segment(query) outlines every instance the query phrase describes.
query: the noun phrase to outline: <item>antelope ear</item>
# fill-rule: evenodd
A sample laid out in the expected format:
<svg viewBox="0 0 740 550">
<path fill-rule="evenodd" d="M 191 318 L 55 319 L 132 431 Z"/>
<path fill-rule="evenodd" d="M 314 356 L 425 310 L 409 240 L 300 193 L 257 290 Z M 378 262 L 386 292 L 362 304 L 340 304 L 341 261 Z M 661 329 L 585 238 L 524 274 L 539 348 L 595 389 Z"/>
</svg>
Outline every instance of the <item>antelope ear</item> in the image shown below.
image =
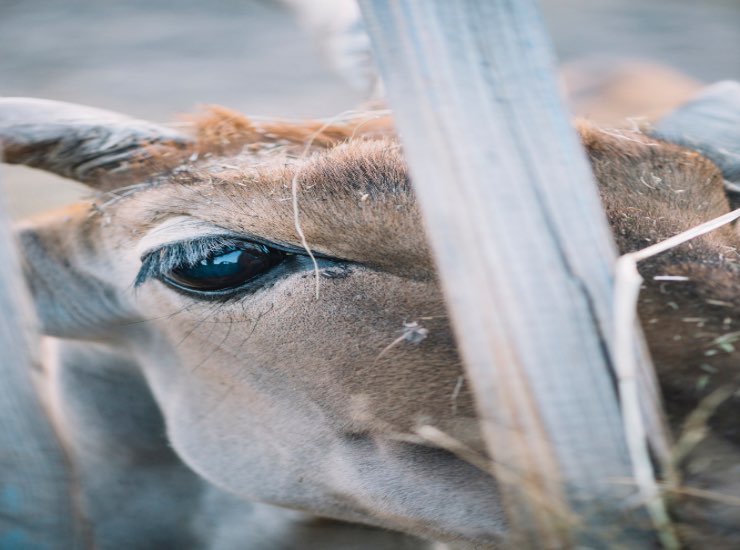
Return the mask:
<svg viewBox="0 0 740 550">
<path fill-rule="evenodd" d="M 727 183 L 728 190 L 734 193 L 740 193 L 740 82 L 732 81 L 723 81 L 705 88 L 697 97 L 661 119 L 650 133 L 654 136 L 663 140 L 679 144 L 698 151 L 711 160 L 720 168 Z"/>
<path fill-rule="evenodd" d="M 0 147 L 5 162 L 40 168 L 81 182 L 102 190 L 109 190 L 126 185 L 138 178 L 147 178 L 176 165 L 188 154 L 192 142 L 189 137 L 173 129 L 102 110 L 63 102 L 26 98 L 0 98 Z"/>
<path fill-rule="evenodd" d="M 20 222 L 15 228 L 24 276 L 32 295 L 43 334 L 66 338 L 98 339 L 111 337 L 110 331 L 136 318 L 131 303 L 134 274 L 122 274 L 120 264 L 126 264 L 119 256 L 124 252 L 114 251 L 105 237 L 112 228 L 104 223 L 103 217 L 95 213 L 89 203 L 79 203 L 62 209 L 48 212 Z"/>
</svg>

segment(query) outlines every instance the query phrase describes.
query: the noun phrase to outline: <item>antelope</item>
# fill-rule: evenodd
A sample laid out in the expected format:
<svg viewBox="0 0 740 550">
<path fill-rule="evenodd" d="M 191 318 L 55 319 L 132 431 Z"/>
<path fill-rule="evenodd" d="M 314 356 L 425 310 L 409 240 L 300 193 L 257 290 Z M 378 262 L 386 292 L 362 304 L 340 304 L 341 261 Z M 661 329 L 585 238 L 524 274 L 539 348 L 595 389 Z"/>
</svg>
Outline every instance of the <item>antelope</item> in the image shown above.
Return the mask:
<svg viewBox="0 0 740 550">
<path fill-rule="evenodd" d="M 325 123 L 254 120 L 217 106 L 178 130 L 83 106 L 25 98 L 0 99 L 0 134 L 6 162 L 24 164 L 80 181 L 94 192 L 89 200 L 21 222 L 16 230 L 26 278 L 46 340 L 44 365 L 39 384 L 77 480 L 77 511 L 91 542 L 103 548 L 188 547 L 227 548 L 308 547 L 317 530 L 284 509 L 369 527 L 332 524 L 332 536 L 356 536 L 343 547 L 423 548 L 435 541 L 474 549 L 505 546 L 509 530 L 495 480 L 482 468 L 419 435 L 418 426 L 431 425 L 485 458 L 471 392 L 457 350 L 400 145 L 388 117 L 370 113 Z M 738 233 L 728 226 L 643 264 L 640 315 L 658 373 L 670 421 L 676 435 L 707 395 L 738 381 Z M 619 249 L 628 253 L 731 210 L 720 169 L 700 153 L 638 132 L 611 132 L 580 122 L 577 127 L 589 157 Z M 740 508 L 722 502 L 740 490 L 735 398 L 729 398 L 713 413 L 708 434 L 681 458 L 685 484 L 719 497 L 713 500 L 685 496 L 676 504 L 676 520 L 688 545 L 718 548 L 740 545 Z M 330 547 L 337 539 L 323 538 L 316 548 Z"/>
</svg>

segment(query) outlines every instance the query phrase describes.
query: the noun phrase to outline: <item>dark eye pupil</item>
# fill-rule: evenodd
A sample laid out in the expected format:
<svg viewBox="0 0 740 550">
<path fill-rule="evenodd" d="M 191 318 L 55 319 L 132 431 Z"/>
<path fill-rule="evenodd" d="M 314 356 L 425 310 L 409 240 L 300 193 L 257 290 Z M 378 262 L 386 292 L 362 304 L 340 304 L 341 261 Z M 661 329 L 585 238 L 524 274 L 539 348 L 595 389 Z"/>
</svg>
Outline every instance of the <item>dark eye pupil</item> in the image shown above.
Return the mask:
<svg viewBox="0 0 740 550">
<path fill-rule="evenodd" d="M 245 243 L 238 248 L 228 249 L 203 260 L 194 265 L 175 269 L 166 278 L 180 286 L 190 289 L 206 291 L 222 290 L 237 287 L 262 274 L 279 263 L 284 257 L 283 253 L 255 243 Z"/>
</svg>

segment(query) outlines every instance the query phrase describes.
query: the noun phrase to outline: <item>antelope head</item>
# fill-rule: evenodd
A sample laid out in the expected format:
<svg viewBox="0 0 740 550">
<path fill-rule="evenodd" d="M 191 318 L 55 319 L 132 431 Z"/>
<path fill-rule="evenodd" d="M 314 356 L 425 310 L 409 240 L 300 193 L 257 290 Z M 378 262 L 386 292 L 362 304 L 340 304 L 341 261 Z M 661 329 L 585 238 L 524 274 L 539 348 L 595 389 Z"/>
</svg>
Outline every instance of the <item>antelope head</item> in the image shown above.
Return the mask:
<svg viewBox="0 0 740 550">
<path fill-rule="evenodd" d="M 182 132 L 84 107 L 25 99 L 0 100 L 0 134 L 8 163 L 23 163 L 82 181 L 96 192 L 91 200 L 24 222 L 18 230 L 27 277 L 45 334 L 73 343 L 57 348 L 51 393 L 68 440 L 85 438 L 74 403 L 89 391 L 83 381 L 109 371 L 140 381 L 134 400 L 152 402 L 151 414 L 162 416 L 168 440 L 180 460 L 210 483 L 242 498 L 406 532 L 429 539 L 492 546 L 506 537 L 507 528 L 495 480 L 482 468 L 419 435 L 419 427 L 430 424 L 485 460 L 472 397 L 455 344 L 401 150 L 387 120 L 369 116 L 330 124 L 259 122 L 216 108 Z M 738 352 L 729 344 L 738 329 L 738 234 L 726 228 L 647 264 L 641 313 L 676 431 L 705 394 L 737 380 Z M 580 127 L 620 249 L 628 252 L 730 210 L 718 168 L 697 153 L 635 133 L 614 135 L 586 125 Z M 724 462 L 709 466 L 701 444 L 685 461 L 686 471 L 706 488 L 721 487 L 735 467 L 733 482 L 738 487 L 736 434 L 730 422 L 719 420 L 705 447 L 722 448 Z M 686 522 L 716 511 L 690 503 Z M 723 418 L 729 419 L 737 404 L 727 401 Z M 104 390 L 113 399 L 113 384 Z"/>
</svg>

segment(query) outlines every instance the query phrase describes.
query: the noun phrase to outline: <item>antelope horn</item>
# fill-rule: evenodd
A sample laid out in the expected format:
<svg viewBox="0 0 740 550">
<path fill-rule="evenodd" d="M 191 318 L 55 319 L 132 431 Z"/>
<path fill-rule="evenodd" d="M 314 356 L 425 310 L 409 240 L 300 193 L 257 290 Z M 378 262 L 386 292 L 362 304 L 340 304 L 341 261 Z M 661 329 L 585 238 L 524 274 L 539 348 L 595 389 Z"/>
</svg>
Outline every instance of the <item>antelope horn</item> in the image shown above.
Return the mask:
<svg viewBox="0 0 740 550">
<path fill-rule="evenodd" d="M 28 165 L 85 183 L 96 188 L 108 190 L 130 183 L 133 178 L 152 175 L 152 164 L 160 170 L 182 160 L 192 141 L 188 136 L 169 128 L 104 110 L 64 102 L 27 98 L 0 98 L 0 153 L 7 163 Z"/>
<path fill-rule="evenodd" d="M 732 81 L 723 81 L 707 87 L 695 98 L 660 120 L 651 132 L 653 136 L 697 150 L 717 164 L 728 183 L 728 189 L 740 193 L 740 82 Z"/>
</svg>

